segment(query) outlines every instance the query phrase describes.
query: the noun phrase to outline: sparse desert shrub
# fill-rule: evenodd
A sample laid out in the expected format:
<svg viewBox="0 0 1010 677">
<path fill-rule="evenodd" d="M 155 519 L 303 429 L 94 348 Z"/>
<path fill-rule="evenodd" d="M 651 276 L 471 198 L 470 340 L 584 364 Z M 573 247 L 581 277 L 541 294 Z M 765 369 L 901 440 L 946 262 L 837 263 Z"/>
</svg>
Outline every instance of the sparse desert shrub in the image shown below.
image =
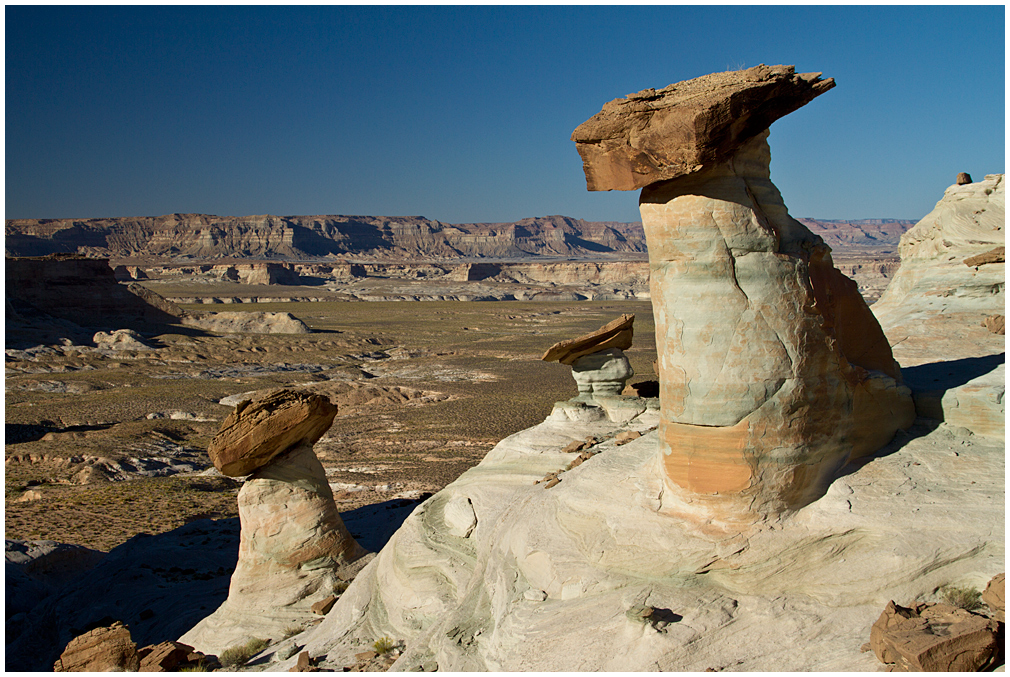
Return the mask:
<svg viewBox="0 0 1010 677">
<path fill-rule="evenodd" d="M 218 658 L 222 666 L 227 667 L 236 667 L 244 665 L 250 658 L 264 649 L 268 644 L 267 640 L 255 638 L 251 638 L 244 644 L 231 647 L 222 652 Z"/>
<path fill-rule="evenodd" d="M 283 640 L 289 638 L 302 632 L 305 629 L 301 626 L 293 625 L 291 626 L 287 626 L 283 631 L 280 639 Z"/>
<path fill-rule="evenodd" d="M 182 667 L 177 671 L 181 672 L 205 672 L 210 671 L 210 668 L 204 664 L 202 660 L 200 662 L 194 665 L 190 665 Z"/>
<path fill-rule="evenodd" d="M 983 605 L 981 598 L 981 592 L 973 588 L 966 587 L 962 588 L 956 586 L 948 585 L 939 589 L 939 596 L 943 602 L 962 609 L 969 611 L 980 609 Z"/>
<path fill-rule="evenodd" d="M 385 654 L 394 649 L 396 645 L 394 641 L 388 637 L 383 637 L 373 642 L 373 648 L 375 652 L 381 655 Z"/>
</svg>

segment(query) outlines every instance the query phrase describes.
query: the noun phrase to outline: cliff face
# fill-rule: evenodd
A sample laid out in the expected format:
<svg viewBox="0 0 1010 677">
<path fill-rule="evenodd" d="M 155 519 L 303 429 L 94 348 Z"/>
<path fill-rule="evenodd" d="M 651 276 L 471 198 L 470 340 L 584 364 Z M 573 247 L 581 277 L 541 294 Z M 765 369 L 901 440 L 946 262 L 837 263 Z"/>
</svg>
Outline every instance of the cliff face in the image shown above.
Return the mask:
<svg viewBox="0 0 1010 677">
<path fill-rule="evenodd" d="M 41 311 L 52 317 L 68 320 L 84 327 L 144 326 L 177 322 L 182 311 L 154 293 L 138 285 L 122 285 L 117 282 L 107 260 L 68 256 L 37 258 L 9 258 L 5 260 L 6 300 L 15 310 L 31 313 Z"/>
<path fill-rule="evenodd" d="M 446 224 L 421 217 L 338 216 L 268 216 L 222 217 L 198 214 L 174 214 L 159 217 L 41 220 L 7 220 L 4 229 L 7 256 L 38 256 L 67 251 L 117 258 L 219 259 L 229 257 L 264 259 L 291 259 L 351 255 L 386 258 L 522 257 L 531 255 L 578 256 L 606 253 L 645 252 L 645 239 L 602 222 L 588 222 L 561 216 L 530 218 L 512 223 Z"/>
</svg>

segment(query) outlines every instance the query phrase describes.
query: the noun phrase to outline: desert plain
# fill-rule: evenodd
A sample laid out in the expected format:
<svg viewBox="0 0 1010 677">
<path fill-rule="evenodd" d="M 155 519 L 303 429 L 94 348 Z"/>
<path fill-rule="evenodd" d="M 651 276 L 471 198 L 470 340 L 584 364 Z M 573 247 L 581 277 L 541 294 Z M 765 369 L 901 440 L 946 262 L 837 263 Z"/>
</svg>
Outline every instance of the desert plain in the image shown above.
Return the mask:
<svg viewBox="0 0 1010 677">
<path fill-rule="evenodd" d="M 768 125 L 835 86 L 819 74 L 763 65 L 639 92 L 611 102 L 574 132 L 590 190 L 641 190 L 642 224 L 590 223 L 554 216 L 507 224 L 443 224 L 416 217 L 219 217 L 192 214 L 124 219 L 8 222 L 5 443 L 8 669 L 239 668 L 251 670 L 977 670 L 1001 666 L 1004 613 L 1004 175 L 960 176 L 917 225 L 881 220 L 845 223 L 792 219 L 769 176 Z M 739 125 L 722 113 L 732 100 Z"/>
</svg>

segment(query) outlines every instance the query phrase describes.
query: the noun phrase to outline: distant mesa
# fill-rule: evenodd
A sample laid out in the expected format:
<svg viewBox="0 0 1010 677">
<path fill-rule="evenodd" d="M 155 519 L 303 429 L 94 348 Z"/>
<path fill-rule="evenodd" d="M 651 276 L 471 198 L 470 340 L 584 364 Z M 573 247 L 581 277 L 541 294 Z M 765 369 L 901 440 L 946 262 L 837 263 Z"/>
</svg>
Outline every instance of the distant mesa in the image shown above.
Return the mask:
<svg viewBox="0 0 1010 677">
<path fill-rule="evenodd" d="M 261 260 L 357 257 L 391 259 L 525 258 L 532 256 L 570 257 L 644 253 L 644 239 L 627 231 L 627 224 L 586 221 L 563 216 L 547 216 L 502 223 L 449 224 L 418 216 L 398 217 L 372 216 L 218 216 L 199 214 L 175 214 L 163 216 L 92 219 L 17 219 L 5 221 L 5 247 L 8 256 L 38 256 L 64 250 L 117 259 L 160 259 L 181 261 L 205 261 L 229 258 Z M 266 271 L 267 275 L 284 275 L 283 270 Z M 123 266 L 136 265 L 136 261 L 121 262 Z M 280 283 L 275 276 L 265 283 Z"/>
</svg>

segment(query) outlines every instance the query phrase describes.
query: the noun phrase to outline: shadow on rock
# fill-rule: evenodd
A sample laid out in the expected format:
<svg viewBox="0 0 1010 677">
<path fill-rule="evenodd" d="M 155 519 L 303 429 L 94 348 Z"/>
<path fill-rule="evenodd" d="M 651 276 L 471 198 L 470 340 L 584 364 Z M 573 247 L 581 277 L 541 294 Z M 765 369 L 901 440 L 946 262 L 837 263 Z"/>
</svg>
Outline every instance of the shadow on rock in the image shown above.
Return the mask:
<svg viewBox="0 0 1010 677">
<path fill-rule="evenodd" d="M 916 392 L 944 391 L 964 385 L 970 381 L 988 373 L 1005 363 L 1005 352 L 981 357 L 975 357 L 937 362 L 902 368 L 902 376 L 906 385 Z"/>
<path fill-rule="evenodd" d="M 41 601 L 20 620 L 18 630 L 6 647 L 5 669 L 10 670 L 49 670 L 69 641 L 87 629 L 118 620 L 128 625 L 135 641 L 141 646 L 176 639 L 220 605 L 227 596 L 231 574 L 238 556 L 239 532 L 238 518 L 221 520 L 199 520 L 164 534 L 154 535 L 140 534 L 109 552 L 93 569 L 74 578 Z"/>
</svg>

